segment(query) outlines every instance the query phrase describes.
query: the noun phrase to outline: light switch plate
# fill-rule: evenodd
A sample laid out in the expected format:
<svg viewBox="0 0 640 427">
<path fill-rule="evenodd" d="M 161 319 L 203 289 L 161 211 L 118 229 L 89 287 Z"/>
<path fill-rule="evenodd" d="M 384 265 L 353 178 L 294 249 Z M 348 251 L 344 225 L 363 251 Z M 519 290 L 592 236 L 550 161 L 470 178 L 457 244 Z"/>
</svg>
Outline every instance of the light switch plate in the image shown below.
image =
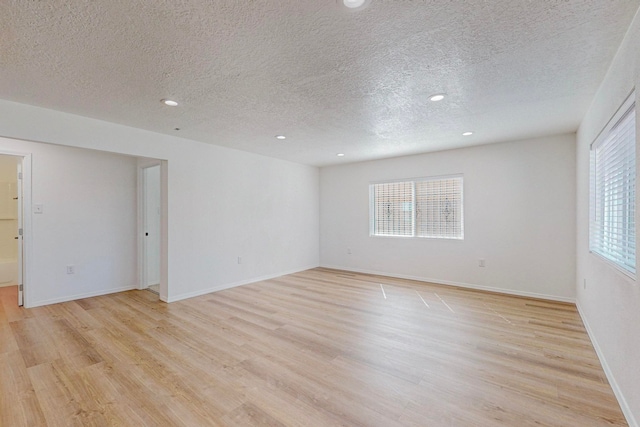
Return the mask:
<svg viewBox="0 0 640 427">
<path fill-rule="evenodd" d="M 33 213 L 36 214 L 42 214 L 43 212 L 43 205 L 41 204 L 37 204 L 33 205 Z"/>
</svg>

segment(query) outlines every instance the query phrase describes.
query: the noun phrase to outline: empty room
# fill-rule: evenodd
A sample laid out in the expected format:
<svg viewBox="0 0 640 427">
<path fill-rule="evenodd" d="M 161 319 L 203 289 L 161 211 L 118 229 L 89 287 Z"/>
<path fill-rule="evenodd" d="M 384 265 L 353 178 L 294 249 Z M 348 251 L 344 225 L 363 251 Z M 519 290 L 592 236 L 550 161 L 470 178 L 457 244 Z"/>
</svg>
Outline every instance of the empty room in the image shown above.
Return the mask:
<svg viewBox="0 0 640 427">
<path fill-rule="evenodd" d="M 640 57 L 640 0 L 456 1 L 432 0 L 153 0 L 7 0 L 0 2 L 0 426 L 482 426 L 640 426 L 640 290 L 636 269 L 636 194 Z"/>
</svg>

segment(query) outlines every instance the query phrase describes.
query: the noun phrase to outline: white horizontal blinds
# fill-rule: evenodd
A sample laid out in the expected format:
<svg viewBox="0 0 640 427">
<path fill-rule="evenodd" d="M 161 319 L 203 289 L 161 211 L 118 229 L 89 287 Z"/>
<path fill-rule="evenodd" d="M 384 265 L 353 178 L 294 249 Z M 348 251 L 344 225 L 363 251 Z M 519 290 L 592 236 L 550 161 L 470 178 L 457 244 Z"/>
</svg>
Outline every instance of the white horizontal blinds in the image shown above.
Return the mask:
<svg viewBox="0 0 640 427">
<path fill-rule="evenodd" d="M 613 125 L 605 129 L 597 141 L 593 144 L 591 154 L 591 186 L 590 203 L 591 211 L 590 234 L 590 249 L 608 259 L 635 276 L 636 268 L 635 210 L 636 169 L 636 144 L 635 103 L 623 106 L 619 115 L 614 116 Z"/>
<path fill-rule="evenodd" d="M 372 234 L 376 235 L 399 236 L 413 236 L 413 182 L 396 182 L 376 184 L 371 184 L 372 220 Z"/>
<path fill-rule="evenodd" d="M 453 178 L 425 180 L 416 182 L 416 228 L 418 237 L 459 239 L 463 239 L 463 228 L 462 177 L 451 177 Z"/>
</svg>

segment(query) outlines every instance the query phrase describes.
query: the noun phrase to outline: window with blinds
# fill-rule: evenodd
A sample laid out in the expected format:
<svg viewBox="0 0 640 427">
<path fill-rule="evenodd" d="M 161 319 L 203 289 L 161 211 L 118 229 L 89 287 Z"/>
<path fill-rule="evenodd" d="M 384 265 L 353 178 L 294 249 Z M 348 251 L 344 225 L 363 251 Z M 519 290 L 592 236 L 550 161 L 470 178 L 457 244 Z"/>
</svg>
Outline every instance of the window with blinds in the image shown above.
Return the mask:
<svg viewBox="0 0 640 427">
<path fill-rule="evenodd" d="M 463 180 L 462 176 L 426 178 L 411 180 L 370 184 L 370 236 L 394 236 L 457 239 L 463 239 Z"/>
<path fill-rule="evenodd" d="M 463 239 L 462 220 L 462 177 L 454 177 L 456 178 L 425 180 L 416 182 L 416 233 L 418 237 Z"/>
<path fill-rule="evenodd" d="M 635 214 L 636 164 L 636 146 L 635 95 L 632 93 L 591 146 L 590 161 L 590 250 L 600 255 L 631 276 L 635 278 L 636 268 Z"/>
<path fill-rule="evenodd" d="M 371 192 L 373 215 L 373 234 L 383 236 L 413 236 L 414 224 L 414 193 L 413 182 L 396 182 L 376 184 L 371 185 Z"/>
</svg>

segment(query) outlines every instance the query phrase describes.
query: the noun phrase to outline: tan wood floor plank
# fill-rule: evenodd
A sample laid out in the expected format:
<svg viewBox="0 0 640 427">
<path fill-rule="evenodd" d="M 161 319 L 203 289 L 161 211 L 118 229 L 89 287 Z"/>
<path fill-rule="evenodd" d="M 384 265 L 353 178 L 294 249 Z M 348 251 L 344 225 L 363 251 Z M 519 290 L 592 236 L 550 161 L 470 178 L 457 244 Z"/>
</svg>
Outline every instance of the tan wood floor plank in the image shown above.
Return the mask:
<svg viewBox="0 0 640 427">
<path fill-rule="evenodd" d="M 29 378 L 28 372 L 20 351 L 14 351 L 0 354 L 0 426 L 46 426 L 45 414 L 42 412 L 41 403 L 37 397 L 34 387 Z"/>
<path fill-rule="evenodd" d="M 574 305 L 393 278 L 319 268 L 169 304 L 159 303 L 157 295 L 146 291 L 132 291 L 31 309 L 17 308 L 16 287 L 0 288 L 0 426 L 374 426 L 480 426 L 623 426 L 627 425 Z"/>
</svg>

